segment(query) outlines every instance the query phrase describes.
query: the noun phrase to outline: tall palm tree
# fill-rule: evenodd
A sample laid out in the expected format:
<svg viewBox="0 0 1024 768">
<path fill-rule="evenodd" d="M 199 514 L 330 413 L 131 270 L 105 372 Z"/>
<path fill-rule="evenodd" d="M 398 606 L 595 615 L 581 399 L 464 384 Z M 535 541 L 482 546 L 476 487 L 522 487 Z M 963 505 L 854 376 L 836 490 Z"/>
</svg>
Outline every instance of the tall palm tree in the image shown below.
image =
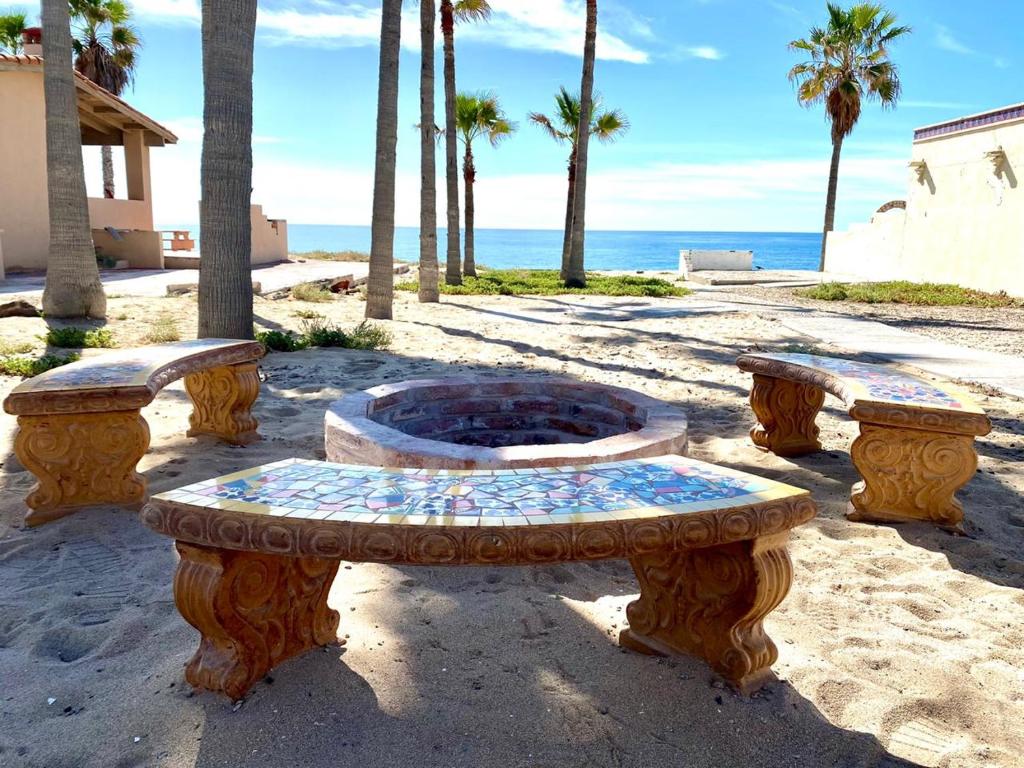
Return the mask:
<svg viewBox="0 0 1024 768">
<path fill-rule="evenodd" d="M 75 56 L 74 68 L 97 85 L 118 96 L 133 82 L 137 63 L 137 52 L 142 44 L 137 32 L 128 22 L 131 14 L 123 0 L 70 0 L 70 6 L 77 24 L 72 43 Z M 103 189 L 105 198 L 115 197 L 113 158 L 111 147 L 104 145 L 101 150 Z"/>
<path fill-rule="evenodd" d="M 463 270 L 465 276 L 476 277 L 474 245 L 474 222 L 475 218 L 474 189 L 476 174 L 472 145 L 475 138 L 484 137 L 495 147 L 515 131 L 515 125 L 506 118 L 495 94 L 481 92 L 476 93 L 458 93 L 456 101 L 456 120 L 460 138 L 465 148 L 463 171 L 465 202 L 465 256 Z"/>
<path fill-rule="evenodd" d="M 253 57 L 257 0 L 202 0 L 202 41 L 204 104 L 204 131 L 201 164 L 200 234 L 202 239 L 198 295 L 199 336 L 248 339 L 253 337 L 253 302 L 251 272 L 251 237 Z"/>
<path fill-rule="evenodd" d="M 434 26 L 436 18 L 435 0 L 420 0 L 421 34 L 420 111 L 421 153 L 420 247 L 418 299 L 422 302 L 439 302 L 437 244 L 437 205 L 435 144 L 436 134 L 435 103 Z"/>
<path fill-rule="evenodd" d="M 375 169 L 371 231 L 371 245 L 365 314 L 367 318 L 390 319 L 392 315 L 394 265 L 393 256 L 396 183 L 396 154 L 398 114 L 399 62 L 402 0 L 383 0 L 379 68 Z"/>
<path fill-rule="evenodd" d="M 49 317 L 104 317 L 106 310 L 106 300 L 100 280 L 90 226 L 83 166 L 77 96 L 71 59 L 70 21 L 67 0 L 42 0 L 44 60 L 44 81 L 48 203 L 50 236 L 45 287 L 43 295 L 43 311 Z"/>
<path fill-rule="evenodd" d="M 0 48 L 11 54 L 18 54 L 22 47 L 22 33 L 26 27 L 27 16 L 24 12 L 12 12 L 5 14 L 0 14 Z"/>
<path fill-rule="evenodd" d="M 537 112 L 529 112 L 528 119 L 540 127 L 559 144 L 569 142 L 570 150 L 568 165 L 568 190 L 560 276 L 563 281 L 567 278 L 571 248 L 578 134 L 580 119 L 580 98 L 570 93 L 563 85 L 555 96 L 556 110 L 553 118 Z M 619 110 L 601 111 L 600 97 L 596 97 L 592 109 L 589 133 L 603 143 L 612 143 L 629 129 L 629 124 L 625 115 Z"/>
<path fill-rule="evenodd" d="M 444 66 L 446 172 L 447 214 L 446 284 L 461 285 L 460 260 L 460 224 L 458 194 L 458 163 L 454 31 L 456 21 L 482 21 L 489 18 L 491 9 L 487 0 L 441 0 L 441 26 L 443 38 Z"/>
<path fill-rule="evenodd" d="M 564 283 L 568 288 L 582 288 L 587 284 L 584 263 L 585 229 L 585 212 L 590 122 L 589 118 L 593 110 L 593 92 L 597 23 L 597 0 L 586 0 L 586 16 L 585 39 L 580 95 L 580 113 L 576 153 L 576 174 L 573 204 L 573 221 L 569 263 Z"/>
<path fill-rule="evenodd" d="M 846 9 L 834 3 L 826 3 L 829 16 L 827 27 L 813 27 L 808 37 L 790 42 L 789 49 L 809 55 L 810 59 L 791 68 L 788 78 L 797 84 L 798 101 L 807 108 L 823 102 L 831 128 L 832 151 L 819 270 L 823 272 L 827 235 L 833 230 L 840 157 L 844 139 L 851 134 L 861 114 L 863 99 L 878 100 L 883 108 L 894 107 L 902 91 L 897 69 L 889 58 L 889 46 L 911 31 L 910 27 L 897 25 L 895 14 L 874 3 L 860 3 Z"/>
</svg>

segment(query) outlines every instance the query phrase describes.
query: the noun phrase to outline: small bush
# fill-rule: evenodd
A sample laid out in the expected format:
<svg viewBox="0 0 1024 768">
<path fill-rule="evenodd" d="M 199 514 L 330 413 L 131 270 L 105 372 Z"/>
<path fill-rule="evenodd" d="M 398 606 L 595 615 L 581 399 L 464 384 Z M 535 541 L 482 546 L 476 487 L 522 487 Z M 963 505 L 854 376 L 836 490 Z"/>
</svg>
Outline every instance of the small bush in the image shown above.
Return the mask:
<svg viewBox="0 0 1024 768">
<path fill-rule="evenodd" d="M 302 319 L 310 320 L 324 317 L 323 315 L 313 310 L 299 310 L 292 312 L 292 316 Z"/>
<path fill-rule="evenodd" d="M 281 352 L 292 352 L 304 349 L 309 345 L 304 338 L 297 336 L 291 331 L 284 331 L 271 330 L 267 331 L 257 331 L 255 334 L 255 339 L 266 347 L 268 351 Z"/>
<path fill-rule="evenodd" d="M 390 346 L 392 339 L 390 332 L 386 329 L 364 320 L 350 332 L 345 331 L 335 325 L 327 324 L 324 318 L 306 320 L 303 324 L 303 334 L 309 345 L 316 347 L 329 347 L 368 350 L 376 350 L 385 349 Z"/>
<path fill-rule="evenodd" d="M 180 334 L 176 320 L 170 313 L 165 312 L 158 315 L 150 324 L 150 329 L 144 338 L 151 343 L 164 343 L 180 341 Z"/>
<path fill-rule="evenodd" d="M 48 370 L 74 362 L 80 359 L 80 355 L 75 354 L 67 355 L 44 355 L 38 358 L 19 356 L 0 356 L 0 375 L 17 376 L 28 378 L 38 375 Z"/>
<path fill-rule="evenodd" d="M 1024 308 L 1024 300 L 1016 299 L 1004 293 L 987 293 L 951 284 L 917 283 L 906 281 L 889 281 L 877 283 L 826 283 L 796 292 L 797 296 L 825 301 L 847 301 L 861 303 L 890 303 L 923 306 L 968 306 L 992 308 L 1001 307 Z"/>
<path fill-rule="evenodd" d="M 466 277 L 460 286 L 451 286 L 444 283 L 442 273 L 440 289 L 442 294 L 457 295 L 580 295 L 633 296 L 654 297 L 685 296 L 691 293 L 689 289 L 675 285 L 663 279 L 633 275 L 605 275 L 588 272 L 586 289 L 565 288 L 556 270 L 481 270 L 477 277 Z M 396 284 L 395 290 L 416 292 L 419 286 L 415 280 Z"/>
<path fill-rule="evenodd" d="M 322 286 L 315 283 L 302 283 L 291 288 L 291 297 L 296 300 L 317 303 L 322 303 L 334 301 L 334 294 Z"/>
<path fill-rule="evenodd" d="M 112 333 L 106 329 L 86 329 L 74 327 L 51 327 L 45 337 L 46 343 L 50 346 L 62 348 L 112 348 L 116 346 Z"/>
</svg>

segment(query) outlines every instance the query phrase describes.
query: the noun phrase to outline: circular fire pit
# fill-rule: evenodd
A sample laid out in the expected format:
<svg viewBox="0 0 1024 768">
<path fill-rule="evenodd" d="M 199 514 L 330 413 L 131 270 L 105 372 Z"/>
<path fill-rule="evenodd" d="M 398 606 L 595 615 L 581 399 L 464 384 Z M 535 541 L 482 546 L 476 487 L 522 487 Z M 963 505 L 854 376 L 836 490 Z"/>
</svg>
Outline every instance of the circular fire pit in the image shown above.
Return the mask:
<svg viewBox="0 0 1024 768">
<path fill-rule="evenodd" d="M 375 466 L 453 469 L 537 467 L 592 463 L 684 453 L 687 447 L 687 421 L 684 411 L 627 389 L 560 378 L 526 378 L 455 377 L 388 384 L 349 395 L 331 404 L 324 421 L 327 460 Z"/>
</svg>

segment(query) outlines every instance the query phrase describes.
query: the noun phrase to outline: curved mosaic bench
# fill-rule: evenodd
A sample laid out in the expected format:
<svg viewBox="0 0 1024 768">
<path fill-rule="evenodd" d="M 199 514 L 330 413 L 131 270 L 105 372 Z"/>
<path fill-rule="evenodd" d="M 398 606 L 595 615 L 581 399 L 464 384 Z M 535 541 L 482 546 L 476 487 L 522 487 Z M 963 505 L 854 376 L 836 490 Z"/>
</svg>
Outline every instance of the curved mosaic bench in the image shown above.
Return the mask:
<svg viewBox="0 0 1024 768">
<path fill-rule="evenodd" d="M 852 418 L 860 423 L 860 434 L 850 448 L 851 457 L 863 480 L 852 489 L 850 520 L 881 522 L 923 520 L 959 531 L 964 508 L 954 497 L 955 492 L 969 481 L 978 467 L 973 437 L 987 435 L 992 425 L 983 411 L 956 387 L 939 385 L 889 367 L 807 354 L 744 354 L 737 359 L 737 367 L 754 375 L 750 403 L 759 421 L 750 434 L 755 445 L 787 458 L 821 450 L 815 419 L 827 391 L 842 400 Z"/>
<path fill-rule="evenodd" d="M 150 431 L 140 412 L 168 384 L 183 377 L 193 405 L 188 435 L 211 434 L 239 446 L 260 440 L 250 408 L 260 393 L 257 362 L 265 352 L 258 342 L 221 339 L 201 339 L 113 352 L 53 369 L 19 384 L 4 401 L 4 410 L 19 417 L 14 449 L 19 461 L 36 476 L 37 483 L 25 499 L 29 509 L 24 522 L 33 526 L 62 517 L 84 506 L 108 503 L 136 506 L 145 501 L 148 483 L 135 467 L 149 447 Z"/>
<path fill-rule="evenodd" d="M 174 581 L 175 601 L 183 617 L 201 633 L 200 646 L 185 669 L 190 684 L 238 699 L 267 671 L 292 655 L 335 641 L 339 617 L 325 602 L 340 561 L 425 565 L 525 565 L 568 561 L 628 558 L 640 582 L 641 595 L 626 609 L 630 627 L 620 634 L 621 645 L 649 654 L 688 653 L 703 658 L 742 691 L 749 692 L 771 679 L 777 649 L 762 629 L 762 621 L 788 594 L 793 570 L 786 548 L 789 530 L 817 513 L 808 492 L 755 476 L 677 456 L 563 468 L 471 471 L 373 468 L 293 459 L 258 467 L 154 496 L 140 514 L 146 526 L 175 539 L 180 561 Z"/>
</svg>

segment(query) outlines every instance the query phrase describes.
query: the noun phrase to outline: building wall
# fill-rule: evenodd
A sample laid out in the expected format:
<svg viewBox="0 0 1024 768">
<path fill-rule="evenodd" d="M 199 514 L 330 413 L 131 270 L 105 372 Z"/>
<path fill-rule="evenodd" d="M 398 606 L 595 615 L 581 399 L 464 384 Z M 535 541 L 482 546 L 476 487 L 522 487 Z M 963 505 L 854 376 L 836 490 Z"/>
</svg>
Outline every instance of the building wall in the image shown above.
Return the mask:
<svg viewBox="0 0 1024 768">
<path fill-rule="evenodd" d="M 265 217 L 259 204 L 250 206 L 252 232 L 251 239 L 251 261 L 253 265 L 273 263 L 287 260 L 288 254 L 287 221 L 279 219 L 271 220 Z"/>
<path fill-rule="evenodd" d="M 0 189 L 0 229 L 4 230 L 4 249 L 6 268 L 45 269 L 48 256 L 49 236 L 43 91 L 41 72 L 6 71 L 0 74 Z"/>
<path fill-rule="evenodd" d="M 151 206 L 148 201 L 121 199 L 88 198 L 89 215 L 91 225 L 95 230 L 110 227 L 117 229 L 136 230 L 153 230 Z"/>
<path fill-rule="evenodd" d="M 907 205 L 904 217 L 893 211 L 875 215 L 871 224 L 852 227 L 849 231 L 833 233 L 827 240 L 826 270 L 876 279 L 903 279 L 957 284 L 975 289 L 1024 296 L 1024 120 L 1016 119 L 979 128 L 917 140 L 913 146 L 913 161 L 924 161 L 926 170 L 919 181 L 916 172 L 909 170 Z M 998 175 L 985 153 L 1001 147 L 1007 158 Z"/>
</svg>

